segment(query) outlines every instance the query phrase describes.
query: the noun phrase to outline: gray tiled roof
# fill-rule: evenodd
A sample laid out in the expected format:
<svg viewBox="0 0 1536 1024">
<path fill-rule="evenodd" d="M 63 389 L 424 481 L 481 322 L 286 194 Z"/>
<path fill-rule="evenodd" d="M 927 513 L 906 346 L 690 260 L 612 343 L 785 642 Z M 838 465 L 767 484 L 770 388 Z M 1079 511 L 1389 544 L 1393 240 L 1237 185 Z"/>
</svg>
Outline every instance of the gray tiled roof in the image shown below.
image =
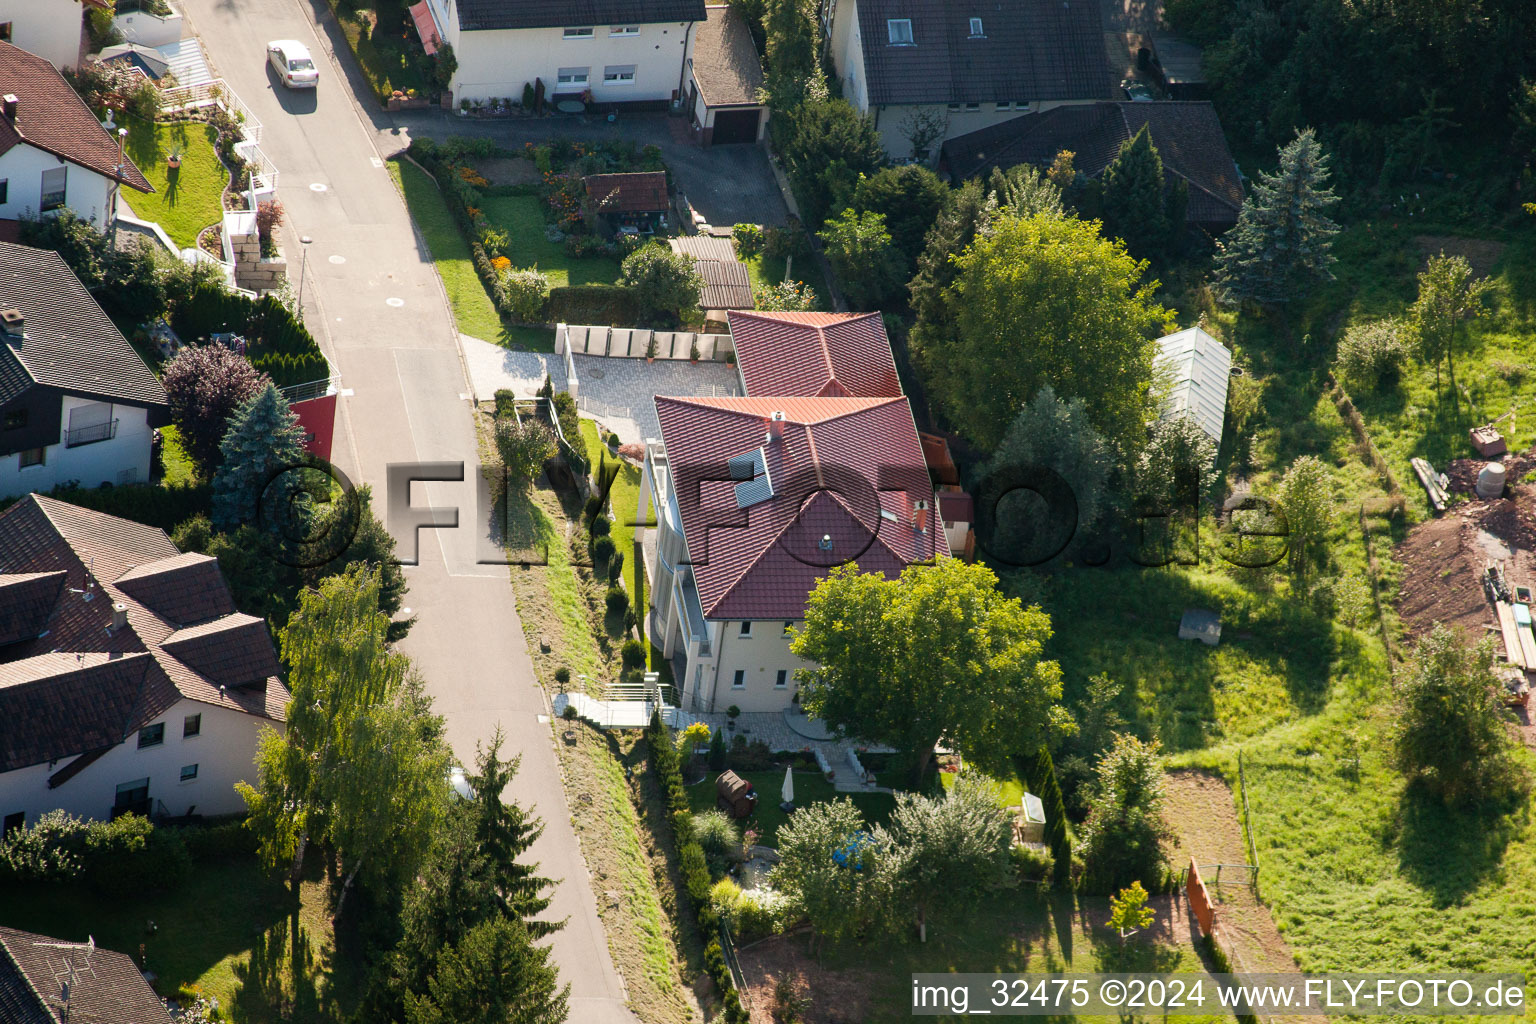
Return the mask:
<svg viewBox="0 0 1536 1024">
<path fill-rule="evenodd" d="M 1099 0 L 857 0 L 869 100 L 872 105 L 1019 102 L 1112 99 L 1115 85 L 1105 51 Z M 888 20 L 911 20 L 912 45 L 889 45 Z M 971 36 L 971 18 L 982 19 L 982 36 Z"/>
<path fill-rule="evenodd" d="M 173 1019 L 129 955 L 99 948 L 93 950 L 60 948 L 65 943 L 60 939 L 0 926 L 0 1020 L 8 1024 L 55 1024 L 66 1019 L 73 1024 L 171 1024 Z M 75 981 L 66 1015 L 61 998 L 60 979 L 69 977 L 73 965 Z"/>
<path fill-rule="evenodd" d="M 458 13 L 461 30 L 487 30 L 549 27 L 647 24 L 669 22 L 703 21 L 706 17 L 704 0 L 562 0 L 458 0 Z"/>
<path fill-rule="evenodd" d="M 693 50 L 693 73 L 707 106 L 757 104 L 764 79 L 763 71 L 750 30 L 740 13 L 732 6 L 710 6 L 706 23 L 697 27 Z"/>
<path fill-rule="evenodd" d="M 25 319 L 25 339 L 0 338 L 0 402 L 16 396 L 32 384 L 53 387 L 77 395 L 147 407 L 165 407 L 167 399 L 162 385 L 56 251 L 0 242 L 0 308 L 19 308 Z"/>
</svg>

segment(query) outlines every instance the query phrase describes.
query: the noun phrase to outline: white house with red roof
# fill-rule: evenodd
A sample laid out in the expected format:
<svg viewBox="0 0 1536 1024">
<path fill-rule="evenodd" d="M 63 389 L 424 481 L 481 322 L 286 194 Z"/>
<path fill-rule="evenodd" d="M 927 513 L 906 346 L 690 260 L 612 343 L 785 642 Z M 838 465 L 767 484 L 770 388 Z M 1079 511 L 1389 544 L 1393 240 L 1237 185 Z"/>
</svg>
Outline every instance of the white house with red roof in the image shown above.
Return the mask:
<svg viewBox="0 0 1536 1024">
<path fill-rule="evenodd" d="M 649 635 L 673 665 L 682 708 L 696 712 L 781 710 L 792 702 L 801 661 L 789 649 L 791 630 L 802 622 L 809 594 L 830 569 L 850 562 L 892 578 L 908 566 L 952 554 L 946 531 L 932 515 L 938 498 L 908 402 L 901 390 L 888 340 L 878 314 L 730 313 L 730 322 L 746 397 L 656 397 L 660 438 L 648 439 L 642 493 L 655 517 L 642 542 L 653 593 Z"/>
</svg>

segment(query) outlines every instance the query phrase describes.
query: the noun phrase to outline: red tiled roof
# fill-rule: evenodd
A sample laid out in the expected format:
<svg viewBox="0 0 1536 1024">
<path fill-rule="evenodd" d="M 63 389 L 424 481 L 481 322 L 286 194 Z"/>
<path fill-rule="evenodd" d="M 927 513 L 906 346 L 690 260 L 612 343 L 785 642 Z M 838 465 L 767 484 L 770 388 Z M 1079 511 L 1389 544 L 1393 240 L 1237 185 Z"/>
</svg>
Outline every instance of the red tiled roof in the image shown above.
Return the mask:
<svg viewBox="0 0 1536 1024">
<path fill-rule="evenodd" d="M 904 397 L 673 398 L 657 396 L 656 408 L 693 571 L 705 615 L 717 619 L 794 619 L 802 617 L 807 596 L 829 568 L 852 561 L 864 570 L 894 575 L 911 563 L 948 553 L 941 529 L 914 530 L 915 501 L 933 502 L 933 494 L 908 403 Z M 760 482 L 762 500 L 739 507 L 741 475 L 734 475 L 728 460 L 761 450 L 772 490 Z M 784 414 L 774 440 L 765 440 L 773 413 Z"/>
<path fill-rule="evenodd" d="M 65 948 L 65 940 L 0 926 L 0 1019 L 9 1024 L 55 1024 L 62 1019 L 78 1024 L 172 1024 L 172 1017 L 129 955 L 104 949 Z M 61 1009 L 60 984 L 74 974 L 67 1016 Z M 69 941 L 83 943 L 86 936 L 76 934 Z"/>
<path fill-rule="evenodd" d="M 422 44 L 424 51 L 429 55 L 435 54 L 442 42 L 428 0 L 421 0 L 421 2 L 410 6 L 408 10 Z"/>
<path fill-rule="evenodd" d="M 902 393 L 889 341 L 880 314 L 809 313 L 731 311 L 728 318 L 737 357 L 748 395 L 788 395 L 844 397 L 900 397 Z"/>
<path fill-rule="evenodd" d="M 587 192 L 602 213 L 653 213 L 666 211 L 669 206 L 665 173 L 660 171 L 648 172 L 633 172 L 587 176 L 584 180 Z"/>
<path fill-rule="evenodd" d="M 21 635 L 0 650 L 0 722 L 7 723 L 0 751 L 0 771 L 64 758 L 115 744 L 184 698 L 280 720 L 289 694 L 278 677 L 278 663 L 264 622 L 236 613 L 214 559 L 178 553 L 163 531 L 33 494 L 0 513 L 0 623 L 16 623 Z M 111 629 L 114 602 L 127 608 L 127 628 Z"/>
<path fill-rule="evenodd" d="M 937 435 L 920 432 L 919 436 L 925 459 L 931 476 L 937 485 L 959 487 L 960 478 L 946 439 Z"/>
<path fill-rule="evenodd" d="M 120 151 L 118 141 L 102 125 L 90 109 L 48 60 L 6 42 L 0 42 L 0 95 L 15 95 L 19 100 L 15 120 L 0 115 L 0 155 L 23 142 L 111 178 L 119 177 L 119 165 L 122 183 L 147 194 L 155 190 L 134 163 Z"/>
</svg>

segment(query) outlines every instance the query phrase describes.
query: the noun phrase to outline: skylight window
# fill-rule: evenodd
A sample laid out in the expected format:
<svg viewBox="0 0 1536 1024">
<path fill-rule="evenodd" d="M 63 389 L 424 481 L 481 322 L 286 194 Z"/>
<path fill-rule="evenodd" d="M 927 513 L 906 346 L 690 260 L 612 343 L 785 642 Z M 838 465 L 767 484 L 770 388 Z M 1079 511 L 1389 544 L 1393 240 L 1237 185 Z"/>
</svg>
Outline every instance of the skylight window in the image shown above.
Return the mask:
<svg viewBox="0 0 1536 1024">
<path fill-rule="evenodd" d="M 889 45 L 914 45 L 912 23 L 910 19 L 887 19 Z"/>
<path fill-rule="evenodd" d="M 978 17 L 969 18 L 970 38 L 984 38 L 983 20 Z"/>
<path fill-rule="evenodd" d="M 758 448 L 729 459 L 728 464 L 731 479 L 741 481 L 734 486 L 734 494 L 738 508 L 745 509 L 772 498 L 775 495 L 763 448 Z"/>
</svg>

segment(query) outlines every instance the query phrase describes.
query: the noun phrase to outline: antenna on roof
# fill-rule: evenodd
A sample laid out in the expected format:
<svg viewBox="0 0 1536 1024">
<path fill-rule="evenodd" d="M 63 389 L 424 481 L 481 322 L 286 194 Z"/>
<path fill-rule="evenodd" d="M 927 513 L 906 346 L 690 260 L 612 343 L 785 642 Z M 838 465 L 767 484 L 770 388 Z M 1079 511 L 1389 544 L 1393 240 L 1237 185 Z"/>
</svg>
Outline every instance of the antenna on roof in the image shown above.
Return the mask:
<svg viewBox="0 0 1536 1024">
<path fill-rule="evenodd" d="M 84 960 L 83 969 L 89 972 L 93 970 L 89 959 L 96 949 L 93 936 L 88 936 L 88 943 L 65 943 L 35 942 L 34 947 L 59 949 L 65 951 L 63 973 L 54 975 L 60 984 L 60 996 L 63 1011 L 62 1020 L 68 1022 L 71 998 L 78 981 L 76 965 L 69 952 L 84 951 Z"/>
</svg>

